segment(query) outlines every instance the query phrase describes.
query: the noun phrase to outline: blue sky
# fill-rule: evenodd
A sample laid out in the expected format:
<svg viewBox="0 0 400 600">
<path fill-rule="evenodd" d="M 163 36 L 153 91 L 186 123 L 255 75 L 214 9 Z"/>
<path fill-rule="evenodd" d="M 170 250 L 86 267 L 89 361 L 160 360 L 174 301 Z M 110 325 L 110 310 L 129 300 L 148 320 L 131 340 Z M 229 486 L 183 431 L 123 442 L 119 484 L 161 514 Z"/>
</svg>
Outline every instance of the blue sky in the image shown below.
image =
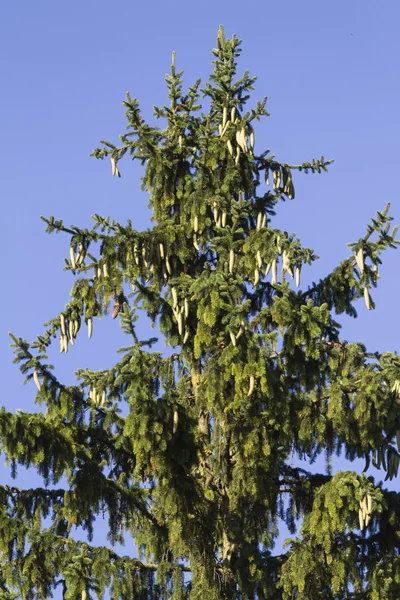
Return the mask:
<svg viewBox="0 0 400 600">
<path fill-rule="evenodd" d="M 331 270 L 347 253 L 346 244 L 363 236 L 368 220 L 390 200 L 393 219 L 400 224 L 400 198 L 397 171 L 400 119 L 399 35 L 400 3 L 396 0 L 377 2 L 361 0 L 327 2 L 287 0 L 246 2 L 230 1 L 191 3 L 183 1 L 148 2 L 88 0 L 67 2 L 42 1 L 3 2 L 0 11 L 0 63 L 2 86 L 0 97 L 2 231 L 2 280 L 0 338 L 2 397 L 0 403 L 10 409 L 33 410 L 34 384 L 24 387 L 17 367 L 13 365 L 7 331 L 31 340 L 41 331 L 43 323 L 60 312 L 68 299 L 72 276 L 61 269 L 70 247 L 68 237 L 46 235 L 40 215 L 61 217 L 67 225 L 89 226 L 94 212 L 125 222 L 131 217 L 137 230 L 148 227 L 147 195 L 139 191 L 141 168 L 125 160 L 121 165 L 122 179 L 112 178 L 110 164 L 88 157 L 101 138 L 115 141 L 126 126 L 122 104 L 126 90 L 139 99 L 145 117 L 152 119 L 152 106 L 166 101 L 164 75 L 169 70 L 172 49 L 176 51 L 177 68 L 184 69 L 187 86 L 200 76 L 204 81 L 211 69 L 211 54 L 220 22 L 229 36 L 234 32 L 244 42 L 239 71 L 247 69 L 258 77 L 253 102 L 267 95 L 270 118 L 261 123 L 256 134 L 256 151 L 269 147 L 283 162 L 298 163 L 322 155 L 336 160 L 327 175 L 295 175 L 296 199 L 281 206 L 275 224 L 297 235 L 321 257 L 305 277 L 311 282 Z M 391 351 L 399 350 L 400 253 L 389 250 L 385 256 L 378 290 L 373 294 L 378 310 L 368 312 L 360 300 L 358 320 L 342 319 L 344 339 L 362 341 L 370 350 Z M 82 338 L 67 356 L 57 356 L 57 346 L 50 355 L 60 378 L 71 384 L 77 367 L 108 368 L 116 360 L 115 349 L 125 343 L 116 323 L 108 319 L 96 325 L 92 344 Z M 0 464 L 0 478 L 8 482 L 8 475 Z"/>
</svg>

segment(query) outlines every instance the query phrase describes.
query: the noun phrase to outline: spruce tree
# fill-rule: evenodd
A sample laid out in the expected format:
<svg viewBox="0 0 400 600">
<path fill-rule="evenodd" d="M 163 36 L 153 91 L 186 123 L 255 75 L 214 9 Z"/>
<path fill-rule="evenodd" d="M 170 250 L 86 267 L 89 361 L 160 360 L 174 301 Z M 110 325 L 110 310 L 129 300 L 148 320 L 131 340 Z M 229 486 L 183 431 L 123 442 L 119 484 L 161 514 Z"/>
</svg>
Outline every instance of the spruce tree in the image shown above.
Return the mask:
<svg viewBox="0 0 400 600">
<path fill-rule="evenodd" d="M 96 214 L 92 230 L 66 225 L 52 217 L 44 219 L 48 232 L 63 232 L 71 249 L 64 268 L 76 276 L 70 300 L 32 344 L 12 335 L 16 358 L 27 381 L 35 381 L 40 412 L 0 412 L 0 442 L 14 477 L 18 465 L 37 470 L 45 485 L 34 489 L 0 486 L 0 599 L 48 599 L 61 588 L 63 599 L 101 598 L 107 591 L 112 599 L 230 600 L 235 599 L 386 599 L 400 596 L 400 497 L 369 475 L 372 464 L 389 481 L 397 475 L 400 457 L 400 360 L 395 353 L 369 351 L 362 343 L 342 341 L 338 314 L 356 315 L 357 300 L 374 309 L 371 289 L 376 287 L 383 250 L 398 245 L 387 208 L 375 216 L 360 239 L 349 244 L 349 254 L 329 275 L 302 289 L 300 273 L 318 257 L 294 235 L 273 227 L 278 202 L 295 198 L 294 174 L 326 171 L 331 161 L 322 158 L 296 165 L 281 162 L 268 150 L 254 149 L 254 125 L 267 114 L 265 99 L 246 109 L 255 78 L 246 73 L 236 76 L 241 41 L 234 36 L 229 41 L 220 27 L 210 80 L 202 88 L 199 79 L 186 93 L 173 56 L 171 72 L 166 78 L 169 103 L 154 110 L 160 128 L 145 123 L 137 101 L 128 94 L 124 103 L 129 127 L 117 146 L 105 141 L 92 155 L 111 161 L 112 173 L 119 177 L 129 156 L 144 166 L 142 189 L 149 192 L 154 226 L 143 232 Z M 61 352 L 79 352 L 74 339 L 91 334 L 101 317 L 116 318 L 127 337 L 118 362 L 108 370 L 78 369 L 76 386 L 63 385 L 47 359 L 58 337 Z M 152 349 L 157 338 L 139 339 L 135 323 L 141 311 L 156 326 L 170 351 Z M 342 452 L 348 460 L 365 459 L 365 472 L 329 470 L 330 457 Z M 312 462 L 324 455 L 329 468 L 319 475 L 295 466 L 292 456 Z M 97 518 L 106 517 L 109 544 L 99 547 L 92 543 Z M 293 535 L 282 551 L 273 547 L 281 524 Z M 124 556 L 115 547 L 125 539 L 128 545 Z"/>
</svg>

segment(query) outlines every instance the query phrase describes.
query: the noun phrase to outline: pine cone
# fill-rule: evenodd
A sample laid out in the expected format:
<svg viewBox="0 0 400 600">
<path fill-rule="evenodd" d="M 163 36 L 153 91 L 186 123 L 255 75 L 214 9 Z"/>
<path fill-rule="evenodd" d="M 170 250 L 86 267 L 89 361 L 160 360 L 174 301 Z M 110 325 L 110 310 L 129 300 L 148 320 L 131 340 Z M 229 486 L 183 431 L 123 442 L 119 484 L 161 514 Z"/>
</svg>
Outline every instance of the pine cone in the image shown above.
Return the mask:
<svg viewBox="0 0 400 600">
<path fill-rule="evenodd" d="M 119 296 L 117 294 L 114 298 L 114 305 L 112 314 L 112 318 L 115 319 L 118 315 L 121 310 L 121 304 L 119 300 Z"/>
</svg>

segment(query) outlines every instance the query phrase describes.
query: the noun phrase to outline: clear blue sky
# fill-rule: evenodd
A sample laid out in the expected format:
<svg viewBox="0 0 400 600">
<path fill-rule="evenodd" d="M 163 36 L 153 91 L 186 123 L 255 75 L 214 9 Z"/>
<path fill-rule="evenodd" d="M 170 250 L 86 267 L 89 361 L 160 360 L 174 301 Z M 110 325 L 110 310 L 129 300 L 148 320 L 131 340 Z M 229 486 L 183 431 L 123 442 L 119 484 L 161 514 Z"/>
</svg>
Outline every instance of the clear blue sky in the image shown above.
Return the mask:
<svg viewBox="0 0 400 600">
<path fill-rule="evenodd" d="M 153 105 L 163 103 L 166 97 L 163 79 L 170 66 L 172 49 L 177 52 L 177 66 L 184 69 L 188 86 L 199 76 L 204 80 L 211 69 L 211 54 L 220 22 L 229 36 L 234 32 L 244 43 L 239 71 L 246 69 L 258 76 L 254 101 L 267 95 L 270 118 L 260 125 L 256 138 L 256 149 L 268 147 L 284 162 L 297 163 L 322 155 L 336 160 L 328 175 L 295 175 L 296 199 L 281 206 L 275 223 L 296 234 L 321 257 L 308 276 L 310 281 L 324 275 L 347 255 L 346 243 L 362 237 L 369 218 L 391 201 L 393 218 L 400 224 L 400 194 L 397 174 L 399 156 L 400 58 L 400 3 L 396 0 L 338 0 L 334 2 L 283 0 L 279 2 L 223 0 L 193 3 L 185 1 L 149 2 L 89 0 L 64 2 L 26 1 L 2 3 L 0 10 L 0 57 L 2 89 L 0 96 L 2 235 L 2 279 L 0 340 L 2 395 L 0 405 L 32 411 L 33 383 L 25 388 L 9 348 L 8 330 L 31 340 L 41 331 L 44 322 L 61 311 L 68 298 L 72 277 L 62 271 L 64 256 L 68 256 L 69 240 L 61 236 L 47 236 L 39 216 L 52 214 L 70 224 L 90 226 L 90 215 L 96 212 L 124 222 L 131 217 L 137 230 L 148 226 L 147 196 L 139 190 L 140 168 L 125 160 L 121 165 L 122 179 L 112 178 L 110 164 L 88 157 L 101 139 L 117 140 L 126 126 L 121 103 L 127 90 L 139 99 L 145 116 L 151 118 Z M 378 310 L 369 312 L 360 300 L 358 320 L 341 319 L 344 339 L 362 341 L 372 350 L 399 350 L 400 252 L 387 252 L 378 289 L 374 294 Z M 60 378 L 71 384 L 77 367 L 106 368 L 116 359 L 115 349 L 124 343 L 116 323 L 108 319 L 96 326 L 92 344 L 82 338 L 67 356 L 57 357 L 57 344 L 51 354 Z M 6 471 L 0 465 L 0 478 L 7 481 Z"/>
</svg>

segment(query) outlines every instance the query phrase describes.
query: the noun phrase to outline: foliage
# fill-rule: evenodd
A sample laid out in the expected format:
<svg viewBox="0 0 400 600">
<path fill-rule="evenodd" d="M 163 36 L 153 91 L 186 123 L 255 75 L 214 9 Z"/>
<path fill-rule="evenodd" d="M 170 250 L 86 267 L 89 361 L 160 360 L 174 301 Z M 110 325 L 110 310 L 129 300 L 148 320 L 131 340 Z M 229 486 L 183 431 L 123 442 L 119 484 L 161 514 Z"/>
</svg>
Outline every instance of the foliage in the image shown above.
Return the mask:
<svg viewBox="0 0 400 600">
<path fill-rule="evenodd" d="M 370 352 L 361 344 L 341 341 L 337 314 L 356 316 L 355 302 L 363 297 L 369 310 L 375 307 L 369 292 L 377 285 L 382 252 L 398 244 L 387 208 L 368 224 L 365 235 L 349 246 L 349 255 L 327 277 L 301 290 L 301 271 L 318 257 L 295 236 L 272 226 L 277 203 L 295 197 L 294 172 L 323 172 L 331 162 L 322 158 L 294 165 L 279 162 L 269 150 L 255 152 L 254 124 L 267 115 L 265 99 L 246 110 L 255 77 L 235 75 L 241 42 L 234 36 L 228 41 L 220 27 L 214 57 L 214 71 L 202 90 L 199 79 L 184 95 L 181 72 L 176 72 L 174 54 L 170 76 L 166 76 L 169 105 L 153 110 L 164 128 L 147 125 L 136 100 L 128 94 L 124 104 L 129 127 L 117 146 L 105 141 L 92 155 L 111 160 L 112 173 L 118 177 L 125 154 L 145 166 L 142 189 L 148 192 L 155 226 L 142 232 L 95 214 L 92 230 L 66 226 L 54 217 L 46 218 L 47 232 L 64 232 L 70 239 L 70 253 L 64 267 L 76 275 L 69 302 L 32 344 L 12 335 L 16 358 L 27 381 L 35 380 L 41 413 L 0 412 L 0 443 L 15 476 L 17 464 L 36 469 L 46 487 L 33 489 L 0 486 L 0 598 L 47 598 L 61 585 L 64 599 L 101 597 L 108 588 L 112 598 L 165 599 L 380 599 L 398 597 L 400 586 L 399 497 L 369 476 L 350 471 L 330 474 L 330 457 L 343 451 L 347 459 L 365 458 L 367 472 L 371 462 L 391 480 L 398 472 L 400 433 L 400 361 L 397 354 Z M 111 311 L 129 339 L 114 367 L 103 371 L 77 370 L 77 386 L 64 386 L 56 377 L 47 356 L 54 338 L 59 337 L 61 353 L 66 352 L 87 324 L 89 338 L 97 320 Z M 141 310 L 156 325 L 173 352 L 167 356 L 151 348 L 158 338 L 138 339 L 135 323 Z M 325 453 L 328 473 L 316 475 L 293 465 L 292 456 L 313 462 Z M 92 545 L 96 517 L 108 516 L 108 548 Z M 281 521 L 294 536 L 280 556 L 273 552 Z M 131 533 L 139 558 L 119 555 L 114 549 Z M 79 527 L 88 533 L 85 543 L 73 537 Z"/>
</svg>

